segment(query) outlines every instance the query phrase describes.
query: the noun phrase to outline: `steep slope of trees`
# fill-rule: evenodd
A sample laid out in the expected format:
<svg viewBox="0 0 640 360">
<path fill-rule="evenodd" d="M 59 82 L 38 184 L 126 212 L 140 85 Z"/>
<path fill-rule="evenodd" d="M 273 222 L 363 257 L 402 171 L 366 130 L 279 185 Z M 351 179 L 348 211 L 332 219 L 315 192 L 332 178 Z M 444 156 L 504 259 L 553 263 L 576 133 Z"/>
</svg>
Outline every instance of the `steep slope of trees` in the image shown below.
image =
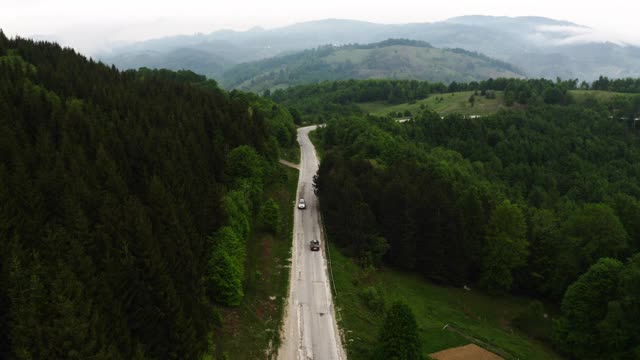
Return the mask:
<svg viewBox="0 0 640 360">
<path fill-rule="evenodd" d="M 235 304 L 242 295 L 243 247 L 261 187 L 273 170 L 279 145 L 290 145 L 294 134 L 291 116 L 278 106 L 250 95 L 223 92 L 214 83 L 190 72 L 144 71 L 119 72 L 54 44 L 17 39 L 10 40 L 0 33 L 0 280 L 0 357 L 12 359 L 171 359 L 198 358 L 207 348 L 207 338 L 213 330 L 214 304 Z"/>
<path fill-rule="evenodd" d="M 485 228 L 492 208 L 502 192 L 488 180 L 475 176 L 476 168 L 455 152 L 442 149 L 426 152 L 416 144 L 400 138 L 401 125 L 379 120 L 377 126 L 364 119 L 332 120 L 322 132 L 323 145 L 330 149 L 323 158 L 316 183 L 328 232 L 353 255 L 359 258 L 363 265 L 379 265 L 381 259 L 390 264 L 409 270 L 413 269 L 436 281 L 461 284 L 467 281 L 476 280 L 482 266 Z M 388 252 L 380 253 L 388 247 Z"/>
<path fill-rule="evenodd" d="M 621 264 L 640 251 L 637 222 L 640 211 L 640 170 L 637 159 L 640 155 L 640 135 L 630 122 L 602 104 L 595 103 L 588 106 L 532 105 L 525 111 L 509 111 L 478 119 L 467 119 L 455 115 L 444 118 L 427 111 L 408 123 L 398 124 L 389 119 L 356 117 L 331 120 L 319 133 L 325 152 L 315 183 L 329 235 L 364 266 L 378 266 L 382 263 L 418 272 L 437 282 L 459 285 L 472 283 L 494 292 L 517 292 L 559 303 L 562 298 L 563 318 L 558 322 L 556 338 L 559 349 L 583 359 L 589 339 L 598 338 L 598 354 L 614 354 L 613 358 L 626 358 L 634 351 L 640 333 L 635 325 L 622 323 L 622 318 L 637 316 L 636 260 L 608 275 L 606 288 L 581 291 L 592 278 L 583 274 L 604 257 Z M 598 311 L 585 311 L 587 304 Z"/>
</svg>

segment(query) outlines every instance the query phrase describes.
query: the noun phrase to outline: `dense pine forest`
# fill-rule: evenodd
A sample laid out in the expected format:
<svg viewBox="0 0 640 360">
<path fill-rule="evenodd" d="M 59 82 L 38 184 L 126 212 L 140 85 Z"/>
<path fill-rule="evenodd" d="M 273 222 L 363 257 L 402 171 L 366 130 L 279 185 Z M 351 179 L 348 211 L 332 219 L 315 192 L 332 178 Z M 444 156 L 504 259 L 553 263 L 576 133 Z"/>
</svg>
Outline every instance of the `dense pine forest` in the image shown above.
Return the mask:
<svg viewBox="0 0 640 360">
<path fill-rule="evenodd" d="M 520 100 L 528 106 L 473 120 L 456 115 L 444 117 L 427 110 L 404 124 L 384 118 L 355 116 L 332 119 L 319 131 L 318 140 L 324 154 L 315 184 L 329 236 L 364 267 L 374 269 L 384 265 L 416 272 L 433 281 L 445 285 L 478 287 L 495 294 L 506 293 L 523 294 L 560 306 L 560 316 L 555 319 L 552 333 L 535 335 L 553 344 L 561 352 L 575 359 L 633 359 L 640 355 L 640 186 L 640 134 L 633 119 L 640 113 L 640 96 L 606 103 L 592 101 L 587 104 L 575 105 L 544 96 L 556 91 L 561 97 L 567 84 L 549 82 L 549 87 L 534 91 Z M 527 82 L 516 81 L 512 86 L 527 86 Z"/>
<path fill-rule="evenodd" d="M 280 147 L 293 145 L 295 134 L 292 118 L 287 110 L 255 95 L 221 91 L 213 81 L 187 71 L 176 72 L 146 70 L 121 72 L 50 43 L 8 38 L 0 32 L 0 359 L 196 359 L 208 351 L 209 337 L 215 336 L 216 306 L 236 305 L 242 298 L 244 243 L 253 224 L 254 213 L 261 212 L 261 192 L 264 185 L 278 177 L 276 163 Z"/>
</svg>

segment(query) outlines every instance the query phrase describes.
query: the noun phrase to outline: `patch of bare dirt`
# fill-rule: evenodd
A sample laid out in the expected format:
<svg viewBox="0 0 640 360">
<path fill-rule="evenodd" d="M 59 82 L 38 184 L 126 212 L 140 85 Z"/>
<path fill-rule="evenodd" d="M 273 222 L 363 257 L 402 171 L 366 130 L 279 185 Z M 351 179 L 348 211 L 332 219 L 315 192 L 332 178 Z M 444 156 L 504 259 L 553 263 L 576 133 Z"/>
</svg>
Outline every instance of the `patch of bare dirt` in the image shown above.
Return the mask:
<svg viewBox="0 0 640 360">
<path fill-rule="evenodd" d="M 224 322 L 224 331 L 228 333 L 232 337 L 236 336 L 240 333 L 241 329 L 240 325 L 241 321 L 240 317 L 238 313 L 235 309 L 225 309 L 222 311 Z"/>
<path fill-rule="evenodd" d="M 436 360 L 505 360 L 501 357 L 474 344 L 469 344 L 464 346 L 447 349 L 436 353 L 430 354 L 430 357 Z"/>
<path fill-rule="evenodd" d="M 268 281 L 269 285 L 271 279 L 274 266 L 274 261 L 272 253 L 273 253 L 273 238 L 266 235 L 262 237 L 259 263 L 261 264 L 260 269 L 262 276 L 262 281 Z M 268 288 L 271 289 L 270 285 Z"/>
</svg>

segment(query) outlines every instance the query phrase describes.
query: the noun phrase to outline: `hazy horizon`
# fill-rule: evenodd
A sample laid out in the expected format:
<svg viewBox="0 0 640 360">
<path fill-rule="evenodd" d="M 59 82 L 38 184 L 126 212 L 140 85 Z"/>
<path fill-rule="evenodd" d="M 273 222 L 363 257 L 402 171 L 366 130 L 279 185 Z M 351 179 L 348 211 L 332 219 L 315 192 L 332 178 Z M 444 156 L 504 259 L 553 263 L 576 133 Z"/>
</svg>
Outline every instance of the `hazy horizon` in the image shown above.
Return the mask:
<svg viewBox="0 0 640 360">
<path fill-rule="evenodd" d="M 271 29 L 303 22 L 333 18 L 364 21 L 385 24 L 421 23 L 441 21 L 454 17 L 468 15 L 511 16 L 538 16 L 567 21 L 592 28 L 577 35 L 575 38 L 592 41 L 611 41 L 640 45 L 640 24 L 636 18 L 638 5 L 618 0 L 610 1 L 606 10 L 587 3 L 576 4 L 546 0 L 539 1 L 534 4 L 516 4 L 500 0 L 479 2 L 471 0 L 458 0 L 455 9 L 407 0 L 397 0 L 392 5 L 328 0 L 322 2 L 302 3 L 291 0 L 280 0 L 265 2 L 254 0 L 243 0 L 223 4 L 198 0 L 186 0 L 176 3 L 156 3 L 149 0 L 143 0 L 133 3 L 122 0 L 114 0 L 107 3 L 89 3 L 77 0 L 63 0 L 55 3 L 42 0 L 8 0 L 0 14 L 0 28 L 9 36 L 33 37 L 55 41 L 91 55 L 123 44 L 168 36 L 207 33 L 225 29 L 243 31 L 256 27 Z"/>
</svg>

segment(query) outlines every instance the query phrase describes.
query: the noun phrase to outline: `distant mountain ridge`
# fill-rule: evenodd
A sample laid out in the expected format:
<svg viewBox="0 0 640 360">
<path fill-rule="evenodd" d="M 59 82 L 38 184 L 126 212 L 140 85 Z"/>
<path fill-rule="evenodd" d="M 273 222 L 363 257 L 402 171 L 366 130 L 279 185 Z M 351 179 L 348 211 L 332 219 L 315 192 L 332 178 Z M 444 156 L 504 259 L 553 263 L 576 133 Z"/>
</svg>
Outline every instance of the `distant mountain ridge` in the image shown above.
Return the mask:
<svg viewBox="0 0 640 360">
<path fill-rule="evenodd" d="M 400 39 L 389 39 L 378 43 L 335 46 L 328 45 L 314 49 L 238 65 L 221 75 L 222 86 L 258 92 L 294 85 L 330 80 L 363 79 L 408 79 L 450 83 L 454 81 L 461 82 L 477 81 L 493 77 L 524 77 L 524 73 L 512 65 L 480 54 L 461 49 L 438 49 L 423 41 Z"/>
<path fill-rule="evenodd" d="M 207 34 L 183 35 L 145 41 L 114 49 L 111 53 L 98 54 L 99 59 L 123 68 L 135 68 L 149 65 L 174 69 L 203 69 L 198 71 L 210 77 L 217 77 L 237 64 L 249 62 L 326 45 L 366 44 L 379 42 L 391 38 L 398 38 L 425 41 L 438 48 L 458 48 L 480 53 L 512 64 L 524 70 L 528 77 L 596 79 L 600 75 L 616 78 L 640 76 L 640 47 L 623 44 L 590 40 L 591 28 L 565 21 L 538 17 L 498 17 L 473 15 L 453 18 L 439 22 L 390 25 L 350 20 L 330 19 L 300 23 L 274 29 L 255 28 L 248 31 L 223 30 Z M 195 49 L 210 55 L 215 60 L 203 59 L 187 64 L 174 52 L 179 49 Z"/>
<path fill-rule="evenodd" d="M 548 25 L 571 26 L 577 26 L 584 27 L 584 26 L 563 20 L 559 20 L 537 16 L 522 16 L 518 17 L 498 16 L 470 15 L 463 16 L 455 17 L 446 20 L 443 22 L 471 25 L 487 26 L 504 25 L 523 25 L 531 27 L 532 26 Z"/>
</svg>

